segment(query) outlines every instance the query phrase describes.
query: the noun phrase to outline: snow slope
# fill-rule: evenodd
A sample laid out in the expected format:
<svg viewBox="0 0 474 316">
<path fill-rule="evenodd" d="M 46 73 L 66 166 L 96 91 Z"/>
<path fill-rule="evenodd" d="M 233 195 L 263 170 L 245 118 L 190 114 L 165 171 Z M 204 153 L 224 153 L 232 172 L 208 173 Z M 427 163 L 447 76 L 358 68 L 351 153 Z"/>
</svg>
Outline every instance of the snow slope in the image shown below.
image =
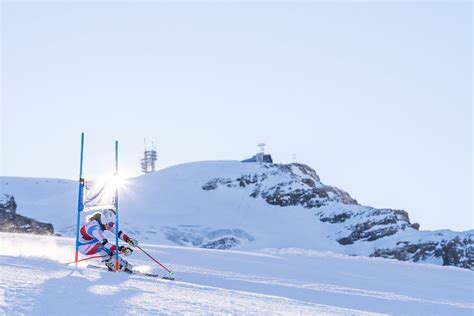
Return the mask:
<svg viewBox="0 0 474 316">
<path fill-rule="evenodd" d="M 470 315 L 474 314 L 473 291 L 474 273 L 469 270 L 425 264 L 416 264 L 377 258 L 352 257 L 330 253 L 293 249 L 268 249 L 257 252 L 201 249 L 197 248 L 148 244 L 144 248 L 176 272 L 179 281 L 170 281 L 140 276 L 133 276 L 80 267 L 67 266 L 63 263 L 73 258 L 73 238 L 0 233 L 0 315 L 79 315 L 102 314 L 127 315 L 167 313 L 216 314 L 226 313 L 263 315 L 268 314 L 368 315 L 373 313 L 390 314 Z M 135 252 L 129 261 L 138 269 L 158 273 L 164 272 L 141 253 Z"/>
<path fill-rule="evenodd" d="M 258 249 L 268 247 L 296 247 L 329 250 L 334 250 L 337 244 L 326 247 L 326 242 L 317 238 L 322 228 L 313 212 L 301 211 L 301 207 L 289 207 L 283 208 L 270 205 L 261 199 L 250 198 L 251 188 L 247 187 L 240 190 L 226 190 L 204 191 L 201 186 L 213 178 L 222 177 L 236 178 L 243 174 L 261 173 L 261 168 L 259 164 L 228 161 L 219 162 L 200 162 L 181 165 L 127 180 L 127 185 L 120 193 L 120 206 L 122 227 L 144 241 L 169 244 L 186 244 L 183 240 L 187 238 L 190 245 L 213 240 L 218 237 L 227 235 L 229 229 L 232 236 L 242 235 L 241 249 Z M 56 233 L 67 236 L 74 236 L 75 231 L 77 196 L 77 182 L 65 180 L 1 177 L 2 192 L 13 195 L 18 205 L 18 213 L 41 221 L 53 223 Z M 280 179 L 274 178 L 275 183 Z"/>
<path fill-rule="evenodd" d="M 459 233 L 448 231 L 419 231 L 410 223 L 406 212 L 387 209 L 378 209 L 360 205 L 346 192 L 322 183 L 314 170 L 300 164 L 276 165 L 227 161 L 212 161 L 183 164 L 127 180 L 126 187 L 121 190 L 119 199 L 121 228 L 141 241 L 166 245 L 177 245 L 213 248 L 233 248 L 243 250 L 257 250 L 265 248 L 298 248 L 368 256 L 377 251 L 379 256 L 408 260 L 455 265 L 470 268 L 474 265 L 474 231 Z M 54 225 L 56 232 L 64 236 L 75 236 L 77 193 L 77 182 L 55 179 L 40 179 L 0 177 L 1 193 L 13 195 L 18 205 L 18 213 Z"/>
</svg>

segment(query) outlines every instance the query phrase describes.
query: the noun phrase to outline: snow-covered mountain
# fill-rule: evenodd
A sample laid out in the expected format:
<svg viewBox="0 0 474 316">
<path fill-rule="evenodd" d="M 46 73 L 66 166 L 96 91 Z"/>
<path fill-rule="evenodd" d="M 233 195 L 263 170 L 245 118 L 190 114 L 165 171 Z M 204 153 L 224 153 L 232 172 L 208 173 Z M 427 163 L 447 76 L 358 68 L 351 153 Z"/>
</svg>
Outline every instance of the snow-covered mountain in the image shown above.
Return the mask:
<svg viewBox="0 0 474 316">
<path fill-rule="evenodd" d="M 407 212 L 401 210 L 381 209 L 359 205 L 356 200 L 343 190 L 323 184 L 315 171 L 306 165 L 298 164 L 281 165 L 276 164 L 243 163 L 235 161 L 195 162 L 176 166 L 156 172 L 127 180 L 127 186 L 121 190 L 119 203 L 121 227 L 142 241 L 171 245 L 182 245 L 206 248 L 254 250 L 268 248 L 300 248 L 354 255 L 374 256 L 457 266 L 474 270 L 474 231 L 463 232 L 441 231 L 419 231 L 419 224 L 411 224 Z M 38 179 L 1 177 L 1 192 L 14 196 L 20 213 L 38 220 L 53 223 L 57 233 L 67 236 L 74 236 L 77 204 L 77 182 L 55 179 Z"/>
</svg>

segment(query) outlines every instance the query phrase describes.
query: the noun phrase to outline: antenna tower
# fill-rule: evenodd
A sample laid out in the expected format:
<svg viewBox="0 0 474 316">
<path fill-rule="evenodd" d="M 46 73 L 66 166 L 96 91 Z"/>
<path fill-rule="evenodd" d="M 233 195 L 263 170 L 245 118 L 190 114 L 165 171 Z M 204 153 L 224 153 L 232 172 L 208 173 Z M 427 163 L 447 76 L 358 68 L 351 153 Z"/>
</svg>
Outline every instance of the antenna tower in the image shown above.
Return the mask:
<svg viewBox="0 0 474 316">
<path fill-rule="evenodd" d="M 260 143 L 257 145 L 260 149 L 260 154 L 259 152 L 256 156 L 257 160 L 257 162 L 262 163 L 263 163 L 264 159 L 265 148 L 266 144 L 264 143 Z"/>
<path fill-rule="evenodd" d="M 155 148 L 153 140 L 152 143 L 151 149 L 147 149 L 146 141 L 146 137 L 144 140 L 144 158 L 141 159 L 141 169 L 143 173 L 146 173 L 155 172 L 155 163 L 157 160 L 157 155 L 156 146 Z"/>
</svg>

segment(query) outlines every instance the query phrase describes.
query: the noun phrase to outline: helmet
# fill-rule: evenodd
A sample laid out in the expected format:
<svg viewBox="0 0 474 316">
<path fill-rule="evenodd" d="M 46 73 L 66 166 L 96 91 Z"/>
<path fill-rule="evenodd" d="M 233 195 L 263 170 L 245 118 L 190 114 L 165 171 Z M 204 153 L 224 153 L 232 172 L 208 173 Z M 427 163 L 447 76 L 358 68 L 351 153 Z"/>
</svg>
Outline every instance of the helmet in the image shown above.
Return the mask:
<svg viewBox="0 0 474 316">
<path fill-rule="evenodd" d="M 112 209 L 107 209 L 103 211 L 102 211 L 100 219 L 101 223 L 105 226 L 111 227 L 115 227 L 114 226 L 116 222 L 116 214 L 114 210 Z"/>
</svg>

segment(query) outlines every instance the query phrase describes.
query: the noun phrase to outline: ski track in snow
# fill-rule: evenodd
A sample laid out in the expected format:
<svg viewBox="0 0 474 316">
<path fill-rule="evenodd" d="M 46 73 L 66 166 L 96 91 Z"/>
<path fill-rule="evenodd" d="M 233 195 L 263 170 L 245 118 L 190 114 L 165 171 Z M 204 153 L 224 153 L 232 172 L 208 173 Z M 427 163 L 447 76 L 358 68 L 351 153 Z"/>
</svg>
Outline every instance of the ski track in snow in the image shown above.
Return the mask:
<svg viewBox="0 0 474 316">
<path fill-rule="evenodd" d="M 449 305 L 460 308 L 474 309 L 474 303 L 470 304 L 448 301 L 443 301 L 423 299 L 394 293 L 374 291 L 361 289 L 337 286 L 329 284 L 295 282 L 287 279 L 271 278 L 267 278 L 254 275 L 246 275 L 220 271 L 210 270 L 201 268 L 186 266 L 174 266 L 182 273 L 191 273 L 221 278 L 228 280 L 232 280 L 239 281 L 285 287 L 303 289 L 341 294 L 371 297 L 379 299 L 412 302 L 435 304 Z"/>
<path fill-rule="evenodd" d="M 98 313 L 109 315 L 115 314 L 128 315 L 166 313 L 208 314 L 211 310 L 213 314 L 242 314 L 253 315 L 272 314 L 277 315 L 300 314 L 336 315 L 374 315 L 376 314 L 356 310 L 298 301 L 282 297 L 230 290 L 220 288 L 177 281 L 173 282 L 141 276 L 118 275 L 108 272 L 82 268 L 57 267 L 57 264 L 31 261 L 32 267 L 25 266 L 22 261 L 15 258 L 0 257 L 2 278 L 0 302 L 1 313 L 5 315 L 61 315 L 68 314 L 81 315 Z M 38 269 L 35 264 L 45 267 Z"/>
<path fill-rule="evenodd" d="M 12 234 L 0 234 L 0 315 L 63 315 L 118 314 L 122 315 L 151 314 L 185 314 L 286 315 L 290 314 L 347 315 L 391 314 L 474 315 L 473 290 L 474 272 L 463 269 L 399 262 L 391 260 L 350 257 L 328 253 L 320 253 L 309 256 L 296 253 L 272 255 L 263 253 L 200 249 L 184 247 L 153 245 L 144 245 L 145 249 L 174 271 L 178 281 L 170 281 L 138 275 L 119 274 L 84 267 L 97 260 L 85 261 L 77 268 L 63 264 L 73 257 L 73 240 L 69 238 L 47 237 Z M 135 251 L 129 259 L 138 270 L 164 275 L 164 271 L 140 252 Z"/>
</svg>

